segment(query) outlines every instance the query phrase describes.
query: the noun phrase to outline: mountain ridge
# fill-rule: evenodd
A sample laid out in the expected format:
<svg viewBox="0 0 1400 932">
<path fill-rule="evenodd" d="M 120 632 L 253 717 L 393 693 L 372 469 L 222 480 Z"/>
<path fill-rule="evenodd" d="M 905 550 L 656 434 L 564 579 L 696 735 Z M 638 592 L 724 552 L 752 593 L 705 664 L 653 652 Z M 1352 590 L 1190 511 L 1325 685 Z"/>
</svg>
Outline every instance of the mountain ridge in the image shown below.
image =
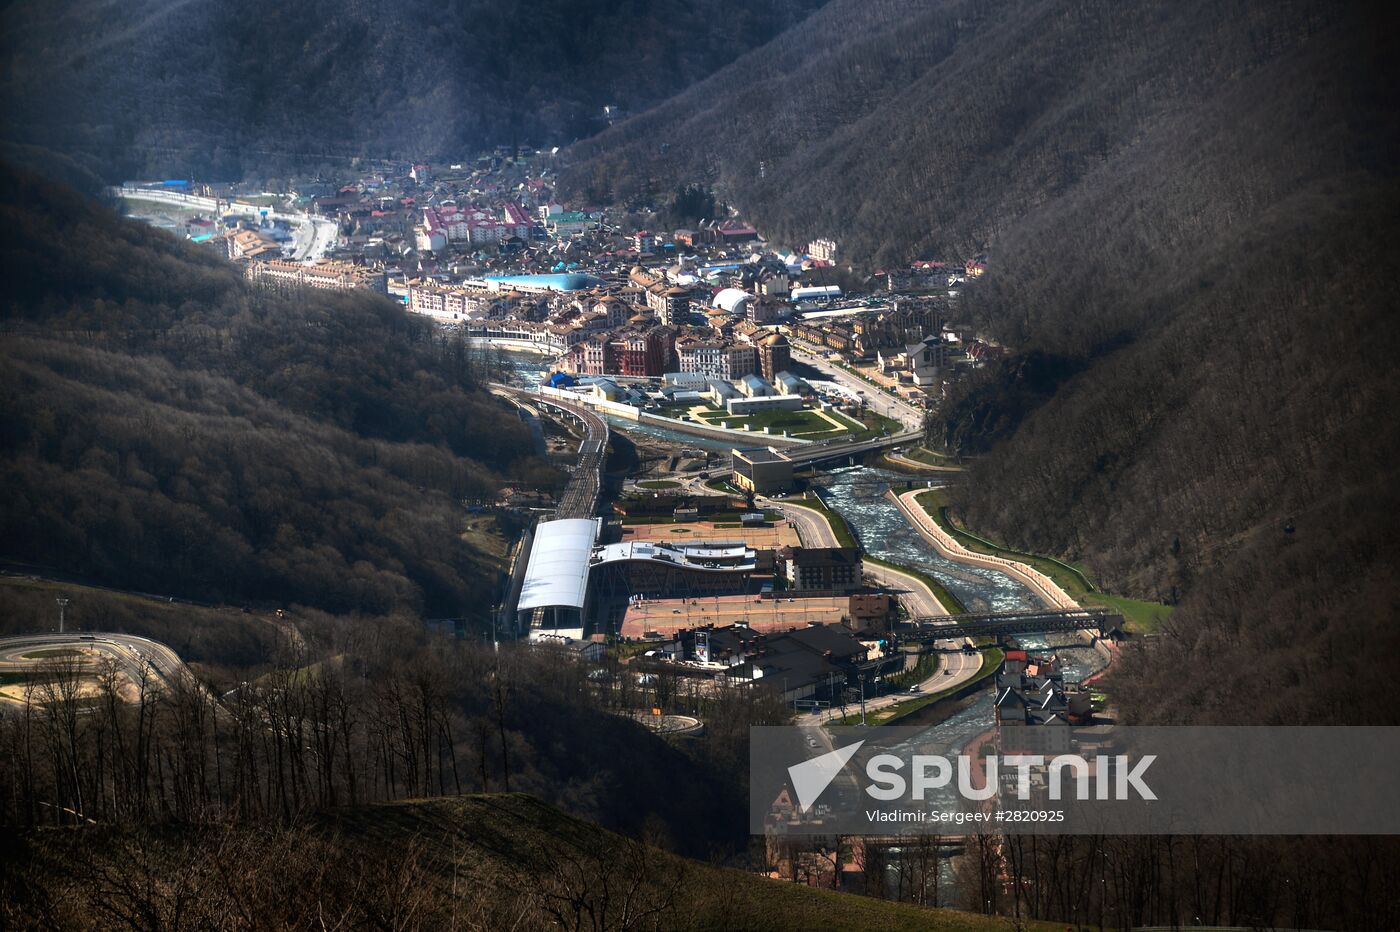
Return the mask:
<svg viewBox="0 0 1400 932">
<path fill-rule="evenodd" d="M 8 493 L 0 505 L 1 555 L 85 574 L 114 585 L 199 598 L 307 604 L 337 612 L 419 610 L 450 616 L 492 594 L 502 557 L 468 539 L 462 500 L 491 498 L 503 479 L 549 485 L 558 475 L 534 454 L 529 433 L 516 416 L 487 393 L 485 365 L 461 343 L 436 338 L 429 324 L 369 292 L 280 296 L 250 287 L 221 255 L 116 215 L 100 204 L 20 170 L 0 169 L 0 266 L 10 284 L 0 314 L 6 332 L 0 344 L 0 468 Z"/>
<path fill-rule="evenodd" d="M 484 0 L 312 2 L 290 5 L 263 0 L 233 6 L 203 3 L 104 4 L 93 0 L 63 0 L 59 3 L 9 3 L 0 15 L 0 94 L 5 139 L 98 160 L 108 181 L 176 172 L 219 177 L 315 170 L 319 164 L 341 166 L 354 157 L 460 161 L 495 145 L 560 145 L 607 124 L 604 106 L 640 110 L 763 41 L 817 7 L 823 0 L 764 0 L 756 4 L 727 0 L 703 10 L 675 1 L 489 3 Z M 727 29 L 705 28 L 711 19 L 725 22 Z"/>
<path fill-rule="evenodd" d="M 1156 719 L 1370 721 L 1361 699 L 1380 685 L 1361 660 L 1363 645 L 1394 644 L 1394 635 L 1373 620 L 1390 598 L 1374 583 L 1400 549 L 1379 514 L 1392 499 L 1400 388 L 1388 362 L 1400 347 L 1387 283 L 1398 273 L 1388 245 L 1397 229 L 1397 126 L 1384 90 L 1397 82 L 1386 42 L 1396 14 L 1380 4 L 1261 3 L 1128 5 L 1082 0 L 1026 0 L 992 9 L 969 4 L 836 3 L 655 109 L 572 149 L 563 187 L 579 198 L 645 206 L 673 184 L 703 178 L 779 244 L 798 248 L 817 235 L 837 238 L 841 262 L 862 270 L 987 253 L 987 275 L 961 288 L 950 322 L 1010 348 L 1011 357 L 953 386 L 932 427 L 936 444 L 982 456 L 951 494 L 961 520 L 1015 548 L 1083 562 L 1110 591 L 1182 604 L 1162 649 L 1124 666 L 1132 714 Z M 723 148 L 701 148 L 705 123 L 723 113 Z M 1252 705 L 1244 697 L 1253 688 L 1276 685 L 1289 700 Z M 803 129 L 774 128 L 762 108 L 780 104 Z M 749 115 L 745 93 L 773 78 Z M 1300 573 L 1301 553 L 1318 565 Z M 1246 663 L 1254 678 L 1231 675 Z"/>
</svg>

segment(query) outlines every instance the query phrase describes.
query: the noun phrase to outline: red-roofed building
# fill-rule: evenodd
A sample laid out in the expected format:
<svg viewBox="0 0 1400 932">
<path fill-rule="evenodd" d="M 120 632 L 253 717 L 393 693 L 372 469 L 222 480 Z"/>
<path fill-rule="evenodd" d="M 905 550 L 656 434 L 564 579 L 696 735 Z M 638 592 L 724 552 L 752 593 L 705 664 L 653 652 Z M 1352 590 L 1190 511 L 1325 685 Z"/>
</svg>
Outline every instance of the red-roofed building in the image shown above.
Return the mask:
<svg viewBox="0 0 1400 932">
<path fill-rule="evenodd" d="M 718 227 L 717 232 L 722 242 L 730 244 L 748 242 L 758 239 L 757 230 L 741 222 L 731 220 L 723 223 Z"/>
<path fill-rule="evenodd" d="M 965 350 L 967 357 L 974 362 L 983 363 L 1001 358 L 1006 354 L 1003 347 L 991 345 L 975 339 L 967 344 Z"/>
<path fill-rule="evenodd" d="M 504 224 L 513 228 L 509 234 L 519 236 L 523 238 L 527 237 L 532 224 L 528 212 L 519 204 L 512 202 L 507 202 L 502 209 Z"/>
</svg>

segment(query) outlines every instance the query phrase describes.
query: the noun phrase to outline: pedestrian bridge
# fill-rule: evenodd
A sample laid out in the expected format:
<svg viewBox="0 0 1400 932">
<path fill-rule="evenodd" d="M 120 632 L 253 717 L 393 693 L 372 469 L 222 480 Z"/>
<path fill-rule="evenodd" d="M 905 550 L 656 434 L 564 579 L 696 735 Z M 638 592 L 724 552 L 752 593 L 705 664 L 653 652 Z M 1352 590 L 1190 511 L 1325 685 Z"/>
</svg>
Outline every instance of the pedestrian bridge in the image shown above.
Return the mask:
<svg viewBox="0 0 1400 932">
<path fill-rule="evenodd" d="M 978 638 L 1088 630 L 1103 638 L 1123 625 L 1122 615 L 1109 609 L 1108 608 L 1042 609 L 961 614 L 915 618 L 918 629 L 904 634 L 905 640 L 930 641 L 961 637 Z"/>
</svg>

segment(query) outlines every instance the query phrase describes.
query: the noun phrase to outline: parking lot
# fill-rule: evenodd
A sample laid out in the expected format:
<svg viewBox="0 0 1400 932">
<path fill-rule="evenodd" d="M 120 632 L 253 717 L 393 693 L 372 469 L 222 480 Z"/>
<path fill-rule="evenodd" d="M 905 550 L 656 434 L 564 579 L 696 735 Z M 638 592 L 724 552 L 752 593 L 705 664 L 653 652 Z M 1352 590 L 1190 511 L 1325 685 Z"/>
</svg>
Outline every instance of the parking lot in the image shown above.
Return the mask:
<svg viewBox="0 0 1400 932">
<path fill-rule="evenodd" d="M 623 541 L 647 541 L 677 544 L 707 541 L 742 541 L 746 546 L 758 549 L 776 549 L 786 546 L 796 546 L 800 543 L 797 531 L 780 520 L 772 526 L 762 527 L 719 526 L 712 522 L 697 522 L 681 524 L 639 524 L 623 526 Z"/>
<path fill-rule="evenodd" d="M 621 628 L 622 637 L 630 639 L 642 639 L 648 631 L 655 631 L 664 637 L 684 628 L 695 628 L 710 624 L 722 626 L 745 622 L 756 631 L 768 633 L 804 627 L 810 622 L 826 624 L 838 623 L 848 611 L 849 599 L 845 597 L 795 598 L 776 600 L 759 600 L 755 595 L 660 600 L 629 606 Z"/>
</svg>

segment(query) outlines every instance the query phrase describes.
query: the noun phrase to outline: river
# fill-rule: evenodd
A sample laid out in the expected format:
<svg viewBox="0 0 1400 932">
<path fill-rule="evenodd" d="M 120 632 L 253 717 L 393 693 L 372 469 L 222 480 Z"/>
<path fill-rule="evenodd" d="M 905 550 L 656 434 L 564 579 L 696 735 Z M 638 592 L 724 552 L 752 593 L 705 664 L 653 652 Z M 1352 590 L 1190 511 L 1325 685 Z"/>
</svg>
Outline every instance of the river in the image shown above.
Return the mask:
<svg viewBox="0 0 1400 932">
<path fill-rule="evenodd" d="M 825 502 L 842 515 L 865 549 L 879 557 L 919 569 L 938 579 L 971 610 L 1008 610 L 1036 607 L 1036 601 L 1024 585 L 995 570 L 961 565 L 940 555 L 904 518 L 883 493 L 891 486 L 902 488 L 909 476 L 876 467 L 853 466 L 834 469 L 814 483 Z M 992 726 L 994 693 L 988 688 L 951 704 L 945 702 L 914 713 L 903 723 L 923 727 L 917 743 L 922 752 L 956 753 Z M 1103 667 L 1103 658 L 1072 634 L 1055 634 L 1053 641 L 1042 635 L 1025 635 L 1017 638 L 1025 649 L 1059 655 L 1067 682 L 1080 680 Z M 725 450 L 733 446 L 725 441 L 692 436 L 657 426 L 609 418 L 613 427 L 626 433 L 690 447 Z M 543 359 L 525 354 L 507 354 L 521 382 L 538 385 Z M 961 884 L 949 857 L 939 861 L 940 881 L 946 902 L 957 902 Z M 931 800 L 931 805 L 952 807 L 951 799 Z M 892 861 L 886 881 L 896 883 Z"/>
<path fill-rule="evenodd" d="M 909 476 L 880 468 L 858 466 L 841 468 L 824 475 L 816 484 L 824 501 L 843 516 L 865 549 L 879 557 L 922 570 L 937 579 L 971 611 L 1004 611 L 1039 607 L 1028 588 L 997 570 L 963 565 L 941 556 L 907 521 L 883 492 L 891 486 L 903 488 Z M 1044 650 L 1052 645 L 1060 656 L 1067 681 L 1078 681 L 1103 667 L 1101 655 L 1071 634 L 1055 634 L 1053 642 L 1040 635 L 1025 635 L 1018 638 L 1025 648 Z"/>
<path fill-rule="evenodd" d="M 864 548 L 878 557 L 920 569 L 938 579 L 971 610 L 1001 611 L 1037 607 L 1034 598 L 1024 586 L 996 570 L 966 566 L 942 557 L 917 531 L 913 529 L 883 493 L 891 485 L 902 488 L 909 476 L 876 467 L 857 466 L 840 468 L 824 474 L 815 484 L 824 500 L 844 517 Z M 1024 647 L 1034 650 L 1053 649 L 1061 658 L 1067 681 L 1078 681 L 1103 667 L 1102 657 L 1073 635 L 1056 634 L 1052 643 L 1043 636 L 1027 635 L 1018 638 Z M 984 692 L 973 702 L 934 727 L 954 741 L 957 735 L 971 737 L 988 727 L 991 720 L 991 692 Z M 608 418 L 613 427 L 624 432 L 691 448 L 729 450 L 732 442 L 695 436 L 652 425 Z M 511 380 L 526 385 L 538 385 L 541 373 L 549 368 L 549 359 L 536 354 L 507 351 L 500 353 Z"/>
</svg>

